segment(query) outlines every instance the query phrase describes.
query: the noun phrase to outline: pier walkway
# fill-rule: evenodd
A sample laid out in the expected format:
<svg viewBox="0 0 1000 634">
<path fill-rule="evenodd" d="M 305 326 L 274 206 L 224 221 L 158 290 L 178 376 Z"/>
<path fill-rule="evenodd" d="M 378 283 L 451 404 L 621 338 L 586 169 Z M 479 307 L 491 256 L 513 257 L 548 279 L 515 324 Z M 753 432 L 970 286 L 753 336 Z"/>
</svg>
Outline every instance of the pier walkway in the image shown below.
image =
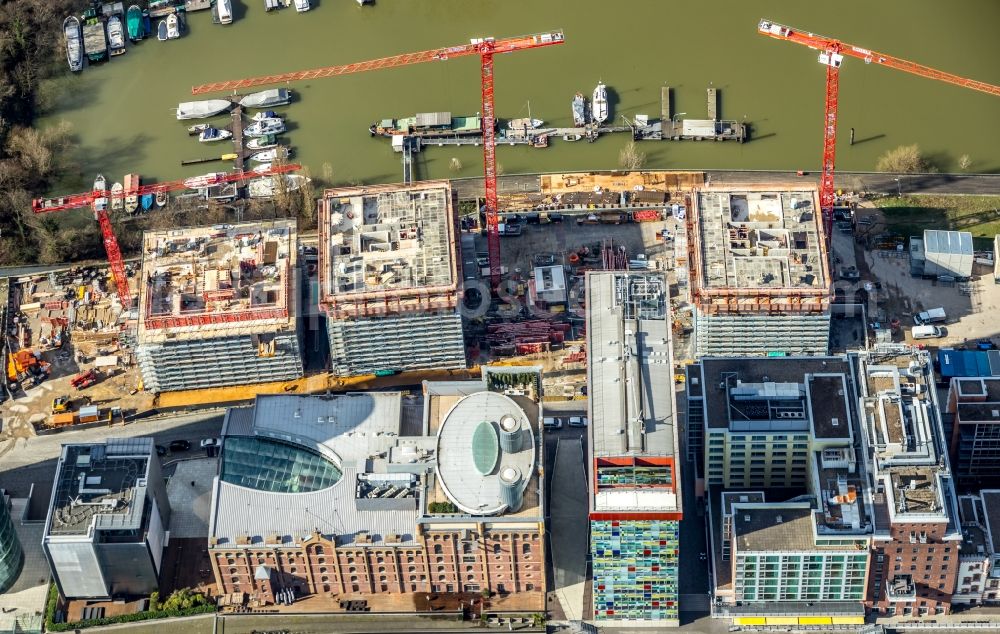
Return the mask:
<svg viewBox="0 0 1000 634">
<path fill-rule="evenodd" d="M 234 146 L 234 151 L 236 155 L 235 166 L 237 170 L 243 171 L 245 166 L 246 153 L 244 145 L 243 124 L 243 108 L 237 102 L 230 115 L 232 122 L 231 127 L 232 139 Z"/>
</svg>

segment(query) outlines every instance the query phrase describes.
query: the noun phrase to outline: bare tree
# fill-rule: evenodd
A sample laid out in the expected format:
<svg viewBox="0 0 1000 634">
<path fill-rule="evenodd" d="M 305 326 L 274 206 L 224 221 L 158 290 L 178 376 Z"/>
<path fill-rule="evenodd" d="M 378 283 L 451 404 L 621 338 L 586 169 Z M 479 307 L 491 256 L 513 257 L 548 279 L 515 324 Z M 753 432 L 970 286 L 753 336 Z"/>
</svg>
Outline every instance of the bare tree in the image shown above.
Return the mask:
<svg viewBox="0 0 1000 634">
<path fill-rule="evenodd" d="M 971 157 L 967 154 L 963 154 L 959 159 L 958 164 L 961 170 L 965 171 L 969 169 L 972 165 L 972 161 Z"/>
<path fill-rule="evenodd" d="M 928 172 L 931 167 L 923 157 L 917 144 L 913 144 L 898 147 L 888 151 L 879 158 L 876 164 L 876 171 L 895 173 L 909 173 Z"/>
<path fill-rule="evenodd" d="M 456 157 L 450 158 L 449 167 L 450 171 L 455 173 L 459 172 L 463 169 L 463 165 L 461 161 Z"/>
<path fill-rule="evenodd" d="M 645 153 L 639 150 L 634 140 L 626 144 L 619 153 L 619 164 L 621 168 L 632 171 L 640 169 L 645 165 L 646 157 Z"/>
</svg>

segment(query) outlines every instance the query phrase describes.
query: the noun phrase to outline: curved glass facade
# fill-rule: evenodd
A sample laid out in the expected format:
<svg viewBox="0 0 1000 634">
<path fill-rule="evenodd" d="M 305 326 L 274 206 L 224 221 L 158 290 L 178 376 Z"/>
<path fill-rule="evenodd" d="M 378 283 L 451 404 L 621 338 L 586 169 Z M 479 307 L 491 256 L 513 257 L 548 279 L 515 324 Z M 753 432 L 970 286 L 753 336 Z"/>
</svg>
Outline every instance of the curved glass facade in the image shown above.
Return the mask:
<svg viewBox="0 0 1000 634">
<path fill-rule="evenodd" d="M 271 439 L 255 437 L 230 436 L 225 438 L 221 479 L 226 482 L 258 490 L 282 493 L 306 493 L 328 488 L 340 480 L 342 473 L 332 462 L 315 451 L 299 446 Z"/>
<path fill-rule="evenodd" d="M 16 533 L 6 500 L 0 496 L 0 593 L 7 591 L 18 578 L 23 567 L 24 561 L 23 551 Z"/>
</svg>

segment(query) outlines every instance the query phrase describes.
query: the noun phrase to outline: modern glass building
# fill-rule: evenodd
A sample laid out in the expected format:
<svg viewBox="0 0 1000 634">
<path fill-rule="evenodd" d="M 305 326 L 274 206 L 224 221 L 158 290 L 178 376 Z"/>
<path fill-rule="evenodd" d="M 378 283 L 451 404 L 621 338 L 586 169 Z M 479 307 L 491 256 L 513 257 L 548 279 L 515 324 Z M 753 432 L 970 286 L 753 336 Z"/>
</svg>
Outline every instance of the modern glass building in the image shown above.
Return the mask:
<svg viewBox="0 0 1000 634">
<path fill-rule="evenodd" d="M 24 554 L 16 532 L 13 520 L 10 514 L 9 498 L 3 494 L 0 498 L 0 593 L 6 592 L 18 578 L 23 567 L 24 561 Z"/>
<path fill-rule="evenodd" d="M 587 275 L 587 308 L 590 456 L 592 479 L 589 511 L 593 576 L 593 620 L 603 627 L 666 627 L 679 625 L 679 522 L 681 518 L 680 475 L 675 453 L 678 447 L 672 371 L 672 347 L 665 279 L 655 274 L 601 273 Z"/>
</svg>

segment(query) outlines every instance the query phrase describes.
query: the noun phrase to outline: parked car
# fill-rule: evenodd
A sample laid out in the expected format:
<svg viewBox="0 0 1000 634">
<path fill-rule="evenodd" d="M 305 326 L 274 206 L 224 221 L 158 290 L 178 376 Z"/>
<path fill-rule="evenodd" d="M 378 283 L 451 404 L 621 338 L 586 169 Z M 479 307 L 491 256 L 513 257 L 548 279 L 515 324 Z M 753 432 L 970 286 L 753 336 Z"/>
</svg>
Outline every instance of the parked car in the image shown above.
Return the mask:
<svg viewBox="0 0 1000 634">
<path fill-rule="evenodd" d="M 586 417 L 573 416 L 568 419 L 568 425 L 571 427 L 586 427 L 588 422 Z"/>
<path fill-rule="evenodd" d="M 221 439 L 217 438 L 209 438 L 201 440 L 200 445 L 201 449 L 217 448 L 221 446 Z"/>
<path fill-rule="evenodd" d="M 552 417 L 543 417 L 543 428 L 547 430 L 557 430 L 562 428 L 563 424 L 561 419 Z"/>
<path fill-rule="evenodd" d="M 169 443 L 169 450 L 172 452 L 187 451 L 191 449 L 191 443 L 186 440 L 174 440 Z"/>
</svg>

